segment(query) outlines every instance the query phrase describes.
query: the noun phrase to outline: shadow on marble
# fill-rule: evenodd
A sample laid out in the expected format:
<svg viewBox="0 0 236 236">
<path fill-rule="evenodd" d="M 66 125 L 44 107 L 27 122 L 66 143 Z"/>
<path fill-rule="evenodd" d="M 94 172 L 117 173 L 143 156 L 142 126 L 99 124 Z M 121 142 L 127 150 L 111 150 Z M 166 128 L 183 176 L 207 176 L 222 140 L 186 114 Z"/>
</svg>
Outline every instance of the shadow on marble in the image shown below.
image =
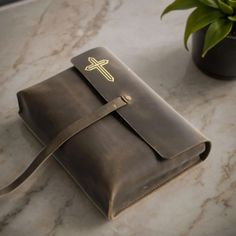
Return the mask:
<svg viewBox="0 0 236 236">
<path fill-rule="evenodd" d="M 195 120 L 198 125 L 197 126 L 201 131 L 205 130 L 214 115 L 217 106 L 227 100 L 233 90 L 233 86 L 236 82 L 236 81 L 225 81 L 213 79 L 202 73 L 193 63 L 190 53 L 186 53 L 184 49 L 180 47 L 171 49 L 164 47 L 159 48 L 157 47 L 143 55 L 136 55 L 136 60 L 133 66 L 134 71 L 144 80 L 162 97 L 182 115 L 191 121 Z"/>
<path fill-rule="evenodd" d="M 235 81 L 224 81 L 218 80 L 211 78 L 200 71 L 194 64 L 191 58 L 191 52 L 187 53 L 183 48 L 174 48 L 172 51 L 168 50 L 164 47 L 154 49 L 146 55 L 136 55 L 137 61 L 134 70 L 137 70 L 142 79 L 146 81 L 156 90 L 161 93 L 163 92 L 160 90 L 168 90 L 169 93 L 172 90 L 179 90 L 179 94 L 175 94 L 177 99 L 182 96 L 186 93 L 191 94 L 190 98 L 195 99 L 200 97 L 198 96 L 209 92 L 209 88 L 211 90 L 220 89 L 231 85 Z M 144 64 L 143 62 L 143 58 L 147 58 Z"/>
</svg>

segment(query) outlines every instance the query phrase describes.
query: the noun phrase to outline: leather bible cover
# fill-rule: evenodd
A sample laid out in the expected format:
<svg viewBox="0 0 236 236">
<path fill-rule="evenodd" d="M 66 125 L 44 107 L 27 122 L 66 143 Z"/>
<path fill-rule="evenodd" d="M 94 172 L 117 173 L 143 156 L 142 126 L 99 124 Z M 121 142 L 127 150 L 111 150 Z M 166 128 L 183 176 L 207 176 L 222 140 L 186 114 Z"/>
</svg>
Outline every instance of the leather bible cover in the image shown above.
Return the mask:
<svg viewBox="0 0 236 236">
<path fill-rule="evenodd" d="M 29 128 L 39 139 L 45 145 L 61 131 L 73 122 L 87 115 L 118 96 L 127 96 L 130 100 L 129 104 L 108 115 L 69 139 L 66 143 L 57 150 L 54 156 L 98 208 L 110 219 L 116 216 L 122 211 L 163 184 L 194 165 L 199 163 L 206 158 L 210 150 L 210 142 L 197 130 L 168 104 L 154 91 L 133 72 L 108 50 L 104 48 L 94 48 L 72 59 L 72 67 L 36 85 L 18 92 L 19 114 Z"/>
</svg>

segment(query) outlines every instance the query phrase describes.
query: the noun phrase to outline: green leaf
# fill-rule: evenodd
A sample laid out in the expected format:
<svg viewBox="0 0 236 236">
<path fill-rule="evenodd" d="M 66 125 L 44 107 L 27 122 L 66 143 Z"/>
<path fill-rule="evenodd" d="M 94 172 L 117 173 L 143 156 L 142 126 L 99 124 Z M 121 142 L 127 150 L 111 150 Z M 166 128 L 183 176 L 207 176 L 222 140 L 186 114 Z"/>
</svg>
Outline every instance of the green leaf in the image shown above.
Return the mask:
<svg viewBox="0 0 236 236">
<path fill-rule="evenodd" d="M 228 19 L 231 21 L 235 22 L 236 20 L 236 15 L 232 16 L 228 16 Z"/>
<path fill-rule="evenodd" d="M 166 7 L 161 15 L 161 18 L 166 14 L 171 11 L 178 10 L 182 10 L 189 9 L 202 5 L 198 0 L 175 0 L 174 2 Z"/>
<path fill-rule="evenodd" d="M 210 25 L 206 33 L 205 37 L 204 46 L 202 54 L 202 57 L 204 57 L 208 51 L 225 38 L 231 31 L 233 26 L 233 22 L 226 19 L 218 19 Z"/>
<path fill-rule="evenodd" d="M 218 3 L 217 5 L 217 0 L 197 0 L 199 1 L 205 5 L 206 5 L 213 8 L 219 8 Z"/>
<path fill-rule="evenodd" d="M 232 15 L 234 13 L 234 9 L 232 7 L 221 0 L 218 0 L 218 3 L 220 8 L 224 13 L 228 15 Z"/>
<path fill-rule="evenodd" d="M 221 17 L 224 17 L 224 14 L 219 10 L 214 9 L 206 6 L 201 6 L 194 10 L 188 18 L 185 30 L 184 39 L 185 48 L 188 50 L 187 42 L 191 34 L 203 28 L 211 23 Z"/>
<path fill-rule="evenodd" d="M 229 0 L 227 1 L 229 5 L 235 9 L 236 9 L 236 0 Z"/>
</svg>

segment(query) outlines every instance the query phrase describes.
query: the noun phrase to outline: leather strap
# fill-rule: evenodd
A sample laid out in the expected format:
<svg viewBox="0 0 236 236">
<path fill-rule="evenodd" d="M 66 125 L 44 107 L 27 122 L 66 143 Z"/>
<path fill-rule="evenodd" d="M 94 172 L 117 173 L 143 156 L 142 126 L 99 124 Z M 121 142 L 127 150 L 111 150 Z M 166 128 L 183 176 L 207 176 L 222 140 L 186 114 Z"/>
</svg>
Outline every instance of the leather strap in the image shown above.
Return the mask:
<svg viewBox="0 0 236 236">
<path fill-rule="evenodd" d="M 30 176 L 47 160 L 51 157 L 53 153 L 59 149 L 63 144 L 75 135 L 84 129 L 88 127 L 99 120 L 103 118 L 112 112 L 118 109 L 123 106 L 127 105 L 129 101 L 129 96 L 122 96 L 118 97 L 102 106 L 95 111 L 88 115 L 74 122 L 67 127 L 63 130 L 44 148 L 42 150 L 31 163 L 21 175 L 17 177 L 14 181 L 0 190 L 0 196 L 8 193 L 14 190 L 18 187 Z"/>
</svg>

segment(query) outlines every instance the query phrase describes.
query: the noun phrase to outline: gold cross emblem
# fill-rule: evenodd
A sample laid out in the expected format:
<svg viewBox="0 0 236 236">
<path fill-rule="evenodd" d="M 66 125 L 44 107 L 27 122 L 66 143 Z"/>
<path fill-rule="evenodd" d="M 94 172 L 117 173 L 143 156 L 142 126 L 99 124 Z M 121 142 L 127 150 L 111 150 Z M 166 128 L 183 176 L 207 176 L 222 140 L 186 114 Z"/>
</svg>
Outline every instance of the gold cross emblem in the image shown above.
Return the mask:
<svg viewBox="0 0 236 236">
<path fill-rule="evenodd" d="M 108 81 L 113 82 L 114 82 L 114 78 L 103 66 L 109 63 L 109 60 L 105 59 L 101 59 L 103 60 L 98 61 L 93 57 L 89 57 L 88 60 L 91 64 L 85 67 L 85 70 L 88 71 L 93 71 L 91 70 L 97 69 Z"/>
</svg>

